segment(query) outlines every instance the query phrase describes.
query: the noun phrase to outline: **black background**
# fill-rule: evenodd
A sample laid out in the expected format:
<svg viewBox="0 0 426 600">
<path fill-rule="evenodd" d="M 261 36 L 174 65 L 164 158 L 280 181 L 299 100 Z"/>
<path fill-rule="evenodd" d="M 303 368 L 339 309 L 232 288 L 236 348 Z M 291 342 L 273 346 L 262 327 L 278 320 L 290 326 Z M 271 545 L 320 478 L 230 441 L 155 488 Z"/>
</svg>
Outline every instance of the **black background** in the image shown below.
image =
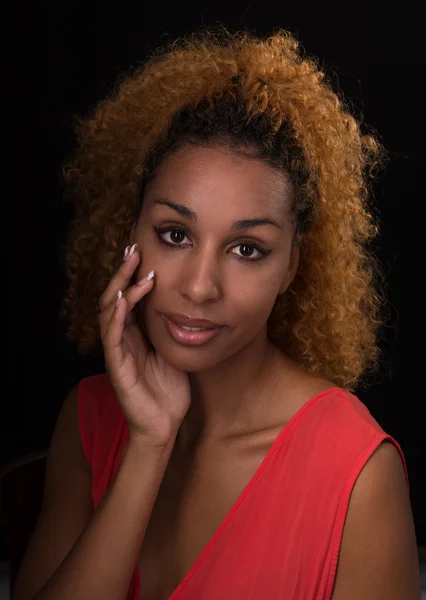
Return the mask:
<svg viewBox="0 0 426 600">
<path fill-rule="evenodd" d="M 169 6 L 164 3 L 74 2 L 64 1 L 19 5 L 13 42 L 12 63 L 15 83 L 12 99 L 18 111 L 13 123 L 14 159 L 14 206 L 15 238 L 9 263 L 8 358 L 9 392 L 3 404 L 6 417 L 2 423 L 2 463 L 25 453 L 48 447 L 55 420 L 66 393 L 83 377 L 104 371 L 104 362 L 77 355 L 74 347 L 65 341 L 64 326 L 58 317 L 59 305 L 66 283 L 59 261 L 59 252 L 71 214 L 63 204 L 58 179 L 59 169 L 74 145 L 72 116 L 86 114 L 111 88 L 122 71 L 138 64 L 154 45 L 194 30 L 200 24 L 222 23 L 232 29 L 246 29 L 261 34 L 272 33 L 275 28 L 286 28 L 295 34 L 308 53 L 319 58 L 323 68 L 370 127 L 378 133 L 390 154 L 390 162 L 373 186 L 383 230 L 376 249 L 386 271 L 393 324 L 384 330 L 382 346 L 385 360 L 381 375 L 368 390 L 357 393 L 384 429 L 400 443 L 407 461 L 418 543 L 425 546 L 425 463 L 420 456 L 425 441 L 423 411 L 424 395 L 421 327 L 423 308 L 422 288 L 423 190 L 420 186 L 420 153 L 424 138 L 422 129 L 424 61 L 421 54 L 420 16 L 408 5 L 395 4 L 394 10 L 384 3 L 377 10 L 347 7 L 337 12 L 313 11 L 309 6 L 269 7 L 264 3 L 236 3 L 223 9 L 216 3 L 192 6 L 181 3 Z"/>
</svg>

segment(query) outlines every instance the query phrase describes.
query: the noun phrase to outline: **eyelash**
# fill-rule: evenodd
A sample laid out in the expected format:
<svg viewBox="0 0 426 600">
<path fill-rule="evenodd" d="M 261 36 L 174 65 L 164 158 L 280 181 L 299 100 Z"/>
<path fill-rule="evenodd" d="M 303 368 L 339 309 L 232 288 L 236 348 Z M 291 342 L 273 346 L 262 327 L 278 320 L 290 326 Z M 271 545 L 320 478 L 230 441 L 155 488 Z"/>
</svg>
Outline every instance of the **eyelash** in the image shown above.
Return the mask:
<svg viewBox="0 0 426 600">
<path fill-rule="evenodd" d="M 161 235 L 165 233 L 176 232 L 181 233 L 188 237 L 187 231 L 183 228 L 177 227 L 159 227 L 153 226 L 158 242 L 167 249 L 170 250 L 184 245 L 182 244 L 165 242 Z M 266 258 L 266 256 L 270 254 L 271 250 L 247 240 L 246 241 L 242 240 L 235 247 L 246 245 L 251 247 L 257 250 L 261 255 L 260 257 L 254 259 L 240 256 L 236 255 L 237 259 L 247 263 L 250 262 L 258 262 Z"/>
</svg>

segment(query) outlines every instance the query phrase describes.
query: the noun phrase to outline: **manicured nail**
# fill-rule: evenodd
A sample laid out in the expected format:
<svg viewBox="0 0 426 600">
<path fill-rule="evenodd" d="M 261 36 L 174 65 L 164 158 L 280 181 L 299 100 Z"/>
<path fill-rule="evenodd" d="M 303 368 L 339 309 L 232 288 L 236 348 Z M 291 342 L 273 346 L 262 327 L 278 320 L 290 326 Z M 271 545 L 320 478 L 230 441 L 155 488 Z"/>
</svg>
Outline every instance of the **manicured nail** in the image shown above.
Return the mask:
<svg viewBox="0 0 426 600">
<path fill-rule="evenodd" d="M 124 260 L 126 261 L 129 260 L 129 259 L 133 253 L 137 244 L 136 242 L 130 249 L 130 250 Z"/>
<path fill-rule="evenodd" d="M 123 262 L 125 261 L 127 257 L 129 252 L 130 246 L 127 246 L 125 250 L 124 256 L 123 258 Z"/>
<path fill-rule="evenodd" d="M 115 306 L 117 307 L 119 306 L 122 295 L 122 291 L 120 289 L 117 294 L 117 298 Z"/>
<path fill-rule="evenodd" d="M 148 281 L 153 278 L 154 274 L 154 272 L 153 270 L 149 272 L 147 276 L 142 279 L 138 282 L 138 285 L 142 285 Z"/>
</svg>

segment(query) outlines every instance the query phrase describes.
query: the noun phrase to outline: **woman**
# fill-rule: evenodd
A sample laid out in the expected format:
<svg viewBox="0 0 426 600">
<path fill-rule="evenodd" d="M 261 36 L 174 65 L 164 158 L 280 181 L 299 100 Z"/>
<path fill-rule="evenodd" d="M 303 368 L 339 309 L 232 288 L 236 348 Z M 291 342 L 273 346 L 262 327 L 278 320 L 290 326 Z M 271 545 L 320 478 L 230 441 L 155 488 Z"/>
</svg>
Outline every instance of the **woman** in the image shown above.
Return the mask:
<svg viewBox="0 0 426 600">
<path fill-rule="evenodd" d="M 205 30 L 167 46 L 121 82 L 116 94 L 106 99 L 78 128 L 80 147 L 65 171 L 77 212 L 67 242 L 67 271 L 70 282 L 62 313 L 69 318 L 68 336 L 83 353 L 96 348 L 104 350 L 106 373 L 83 379 L 67 396 L 55 428 L 49 455 L 44 506 L 18 576 L 13 599 L 141 599 L 145 600 L 242 599 L 418 599 L 419 574 L 404 455 L 395 439 L 386 434 L 351 390 L 379 361 L 375 335 L 380 322 L 381 297 L 376 283 L 378 270 L 366 246 L 377 231 L 368 208 L 368 176 L 385 155 L 375 137 L 361 133 L 361 127 L 332 90 L 314 61 L 303 57 L 293 36 L 282 30 L 266 39 L 223 31 L 219 35 Z"/>
</svg>

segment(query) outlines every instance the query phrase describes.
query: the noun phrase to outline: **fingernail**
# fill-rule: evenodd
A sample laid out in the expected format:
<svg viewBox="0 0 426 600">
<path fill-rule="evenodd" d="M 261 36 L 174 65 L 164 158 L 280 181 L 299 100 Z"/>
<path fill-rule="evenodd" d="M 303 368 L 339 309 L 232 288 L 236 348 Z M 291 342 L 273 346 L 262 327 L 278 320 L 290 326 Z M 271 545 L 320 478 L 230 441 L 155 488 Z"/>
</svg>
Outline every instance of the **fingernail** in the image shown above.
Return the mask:
<svg viewBox="0 0 426 600">
<path fill-rule="evenodd" d="M 124 261 L 130 260 L 129 259 L 130 257 L 133 253 L 137 244 L 136 242 L 135 244 L 133 244 L 129 251 L 127 256 L 125 257 Z"/>
<path fill-rule="evenodd" d="M 153 278 L 154 274 L 154 272 L 153 270 L 149 272 L 147 276 L 142 279 L 138 282 L 138 285 L 142 285 L 148 281 Z"/>
<path fill-rule="evenodd" d="M 117 297 L 115 306 L 118 307 L 120 303 L 122 296 L 122 292 L 120 289 L 117 294 Z"/>
<path fill-rule="evenodd" d="M 129 252 L 130 246 L 127 246 L 125 250 L 124 256 L 123 258 L 123 262 L 125 261 L 127 257 Z"/>
</svg>

